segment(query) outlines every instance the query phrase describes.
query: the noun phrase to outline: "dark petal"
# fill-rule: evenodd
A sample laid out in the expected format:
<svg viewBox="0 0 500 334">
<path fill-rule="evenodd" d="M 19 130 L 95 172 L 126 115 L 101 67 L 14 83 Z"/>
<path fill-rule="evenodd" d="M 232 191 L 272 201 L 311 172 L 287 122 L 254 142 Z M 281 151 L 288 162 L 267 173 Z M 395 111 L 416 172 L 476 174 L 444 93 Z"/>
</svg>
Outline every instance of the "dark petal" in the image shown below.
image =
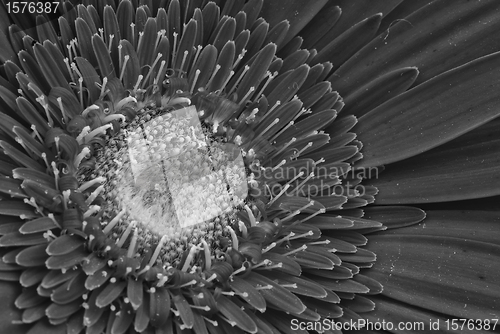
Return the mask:
<svg viewBox="0 0 500 334">
<path fill-rule="evenodd" d="M 45 252 L 46 244 L 39 244 L 41 245 L 36 245 L 26 248 L 19 253 L 16 257 L 16 263 L 22 266 L 27 267 L 32 267 L 43 266 L 48 256 Z"/>
<path fill-rule="evenodd" d="M 100 73 L 102 78 L 107 77 L 108 79 L 112 79 L 116 76 L 115 71 L 111 57 L 107 47 L 105 43 L 99 35 L 93 35 L 91 40 L 94 53 L 99 67 Z"/>
<path fill-rule="evenodd" d="M 66 324 L 62 324 L 54 326 L 48 323 L 47 320 L 41 320 L 36 323 L 26 334 L 66 334 Z"/>
<path fill-rule="evenodd" d="M 257 327 L 254 321 L 242 310 L 228 298 L 220 294 L 216 300 L 218 308 L 221 314 L 227 318 L 231 323 L 237 326 L 246 332 L 253 333 L 257 333 Z"/>
<path fill-rule="evenodd" d="M 83 248 L 83 246 L 79 247 L 67 254 L 58 256 L 53 256 L 49 257 L 46 263 L 47 268 L 56 270 L 57 269 L 62 269 L 69 268 L 82 262 L 88 254 Z"/>
<path fill-rule="evenodd" d="M 122 334 L 126 332 L 129 328 L 134 318 L 133 315 L 134 315 L 134 311 L 131 306 L 130 304 L 123 304 L 111 327 L 111 333 L 114 334 Z"/>
<path fill-rule="evenodd" d="M 347 95 L 344 95 L 343 98 L 345 105 L 343 109 L 344 113 L 354 114 L 358 117 L 361 117 L 372 109 L 378 106 L 384 102 L 406 91 L 415 81 L 419 73 L 417 67 L 407 67 L 405 68 L 397 69 L 368 82 Z"/>
<path fill-rule="evenodd" d="M 252 272 L 244 278 L 255 287 L 258 286 L 272 286 L 272 289 L 262 289 L 261 294 L 263 295 L 267 302 L 280 310 L 287 312 L 296 313 L 300 313 L 304 311 L 306 307 L 304 305 L 301 300 L 286 289 L 282 287 L 277 283 L 273 281 L 262 275 L 255 272 Z"/>
<path fill-rule="evenodd" d="M 54 288 L 63 283 L 69 280 L 71 280 L 79 274 L 79 270 L 68 270 L 64 272 L 60 271 L 50 270 L 44 277 L 40 285 L 42 288 L 50 290 L 50 289 Z"/>
<path fill-rule="evenodd" d="M 60 64 L 57 62 L 57 58 L 53 58 L 53 56 L 49 53 L 48 48 L 37 43 L 34 47 L 34 51 L 36 59 L 44 76 L 48 83 L 52 88 L 57 87 L 61 87 L 71 91 L 71 89 L 66 78 L 61 70 L 66 68 L 65 65 Z"/>
<path fill-rule="evenodd" d="M 283 42 L 283 45 L 287 43 L 300 32 L 299 31 L 303 28 L 320 12 L 327 2 L 327 0 L 320 0 L 312 2 L 305 0 L 301 0 L 290 2 L 268 1 L 264 1 L 260 15 L 262 17 L 273 27 L 277 25 L 284 20 L 289 20 L 290 28 L 286 38 Z"/>
<path fill-rule="evenodd" d="M 463 1 L 455 2 L 451 8 L 448 2 L 440 0 L 422 8 L 391 26 L 388 31 L 382 33 L 339 68 L 329 79 L 334 87 L 343 95 L 350 93 L 365 82 L 366 78 L 375 78 L 401 67 L 417 66 L 420 72 L 416 84 L 421 83 L 441 73 L 498 50 L 500 45 L 497 36 L 497 32 L 500 24 L 498 20 L 499 2 L 471 2 Z M 468 52 L 457 52 L 457 50 L 468 50 Z M 460 34 L 452 33 L 461 30 Z"/>
<path fill-rule="evenodd" d="M 499 88 L 497 79 L 500 66 L 500 53 L 494 53 L 442 74 L 388 101 L 361 117 L 355 128 L 359 140 L 365 143 L 362 152 L 365 158 L 357 164 L 362 167 L 377 166 L 401 160 L 421 153 L 453 139 L 491 120 L 500 114 L 498 107 L 500 99 L 497 93 Z"/>
<path fill-rule="evenodd" d="M 47 254 L 51 256 L 65 255 L 76 249 L 81 246 L 85 242 L 80 237 L 66 234 L 60 236 L 51 242 L 48 246 L 46 250 Z"/>
<path fill-rule="evenodd" d="M 376 203 L 384 204 L 421 203 L 451 201 L 486 197 L 500 194 L 499 163 L 498 154 L 493 154 L 500 151 L 500 139 L 497 128 L 499 122 L 495 120 L 468 133 L 448 143 L 410 159 L 399 162 L 393 165 L 388 165 L 386 170 L 380 174 L 380 178 L 371 183 L 379 188 L 380 192 L 377 197 Z"/>
<path fill-rule="evenodd" d="M 299 34 L 304 40 L 302 47 L 308 49 L 313 49 L 315 44 L 336 24 L 342 13 L 342 9 L 336 5 L 334 1 L 328 1 L 322 9 L 314 18 L 314 20 L 310 21 L 300 32 Z M 338 36 L 333 36 L 329 39 L 332 40 Z"/>
<path fill-rule="evenodd" d="M 465 213 L 451 212 L 436 212 L 430 211 L 425 223 L 404 228 L 391 230 L 390 234 L 371 236 L 368 248 L 378 254 L 376 265 L 365 274 L 384 284 L 384 295 L 415 306 L 461 318 L 482 318 L 497 317 L 500 311 L 500 299 L 497 276 L 499 260 L 495 257 L 500 253 L 498 242 L 499 229 L 497 224 L 498 220 L 498 212 L 471 212 Z M 455 221 L 457 216 L 461 222 L 457 227 Z M 432 231 L 439 231 L 439 235 L 432 234 Z M 476 239 L 476 231 L 481 231 Z M 433 229 L 427 233 L 427 228 Z"/>
<path fill-rule="evenodd" d="M 259 291 L 255 289 L 252 285 L 243 278 L 240 278 L 236 276 L 233 280 L 229 282 L 229 285 L 233 291 L 240 295 L 245 301 L 253 307 L 258 310 L 262 313 L 266 310 L 266 303 L 264 298 Z"/>
<path fill-rule="evenodd" d="M 328 61 L 332 62 L 334 65 L 334 69 L 336 69 L 353 55 L 374 37 L 382 19 L 382 13 L 377 13 L 363 20 L 347 30 L 324 47 L 319 52 L 311 61 L 311 65 Z"/>
<path fill-rule="evenodd" d="M 157 288 L 149 294 L 149 316 L 151 325 L 157 328 L 164 326 L 167 320 L 170 315 L 171 311 L 170 312 L 171 302 L 170 295 L 168 290 L 164 288 Z"/>
<path fill-rule="evenodd" d="M 388 228 L 396 228 L 408 226 L 415 224 L 423 220 L 426 215 L 424 211 L 418 208 L 406 206 L 373 206 L 362 209 L 365 213 L 365 218 L 374 220 L 378 221 L 382 223 Z"/>
</svg>

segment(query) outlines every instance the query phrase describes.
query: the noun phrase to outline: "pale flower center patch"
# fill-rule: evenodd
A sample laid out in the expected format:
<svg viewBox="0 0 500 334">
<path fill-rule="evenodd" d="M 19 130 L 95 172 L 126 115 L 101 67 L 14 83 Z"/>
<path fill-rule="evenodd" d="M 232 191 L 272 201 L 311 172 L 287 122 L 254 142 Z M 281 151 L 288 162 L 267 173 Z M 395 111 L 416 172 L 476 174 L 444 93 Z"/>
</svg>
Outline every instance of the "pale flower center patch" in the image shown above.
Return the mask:
<svg viewBox="0 0 500 334">
<path fill-rule="evenodd" d="M 191 106 L 162 115 L 143 123 L 135 129 L 126 131 L 127 147 L 119 151 L 117 158 L 120 167 L 116 174 L 116 201 L 119 207 L 127 208 L 129 219 L 137 221 L 148 227 L 152 232 L 173 237 L 182 229 L 207 222 L 225 213 L 229 213 L 244 200 L 247 194 L 247 186 L 245 166 L 239 149 L 233 144 L 210 142 L 204 133 L 195 107 Z"/>
</svg>

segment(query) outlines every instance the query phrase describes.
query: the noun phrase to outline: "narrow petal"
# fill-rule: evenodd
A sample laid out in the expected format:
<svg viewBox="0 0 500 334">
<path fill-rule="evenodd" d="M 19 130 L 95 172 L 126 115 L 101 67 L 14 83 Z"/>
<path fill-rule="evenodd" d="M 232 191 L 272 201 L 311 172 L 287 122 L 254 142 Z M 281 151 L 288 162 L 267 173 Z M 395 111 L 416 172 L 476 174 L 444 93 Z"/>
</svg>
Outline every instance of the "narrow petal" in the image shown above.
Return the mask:
<svg viewBox="0 0 500 334">
<path fill-rule="evenodd" d="M 333 86 L 343 95 L 349 93 L 364 83 L 367 77 L 375 78 L 401 67 L 415 66 L 419 68 L 420 74 L 415 83 L 421 83 L 441 73 L 498 50 L 500 45 L 497 35 L 500 24 L 497 18 L 500 7 L 498 2 L 477 2 L 459 1 L 450 6 L 447 1 L 440 0 L 422 8 L 407 17 L 394 23 L 388 30 L 382 33 L 334 72 L 330 78 Z M 365 2 L 356 2 L 360 5 L 366 6 Z M 468 52 L 457 52 L 457 50 L 468 50 Z M 453 31 L 460 31 L 459 35 Z"/>
<path fill-rule="evenodd" d="M 465 229 L 454 229 L 453 215 L 442 220 L 443 213 L 438 213 L 436 217 L 431 213 L 425 223 L 396 230 L 391 234 L 371 236 L 368 248 L 377 253 L 378 257 L 376 264 L 366 275 L 377 280 L 384 285 L 383 294 L 392 298 L 415 306 L 461 318 L 497 318 L 500 313 L 500 297 L 497 276 L 500 261 L 495 257 L 500 253 L 498 242 L 498 223 L 491 233 L 496 233 L 495 244 L 476 240 L 474 232 L 483 228 L 483 218 L 475 220 L 473 211 L 468 214 L 468 223 L 474 231 Z M 442 231 L 451 231 L 450 236 L 441 236 L 429 235 L 426 229 L 440 226 Z M 480 212 L 478 217 L 485 217 Z M 487 222 L 486 228 L 492 224 Z M 414 230 L 411 234 L 405 232 Z"/>
<path fill-rule="evenodd" d="M 355 128 L 359 140 L 364 143 L 363 151 L 364 159 L 359 163 L 359 167 L 376 166 L 401 160 L 426 151 L 457 137 L 491 120 L 500 114 L 500 97 L 497 93 L 500 85 L 497 79 L 500 71 L 500 53 L 494 53 L 444 73 L 388 101 L 361 117 Z"/>
<path fill-rule="evenodd" d="M 375 203 L 384 204 L 422 203 L 452 201 L 476 198 L 483 198 L 500 194 L 500 157 L 493 152 L 500 152 L 500 137 L 497 131 L 499 122 L 495 120 L 475 130 L 444 145 L 407 160 L 390 165 L 381 173 L 379 178 L 370 182 L 380 190 Z"/>
</svg>

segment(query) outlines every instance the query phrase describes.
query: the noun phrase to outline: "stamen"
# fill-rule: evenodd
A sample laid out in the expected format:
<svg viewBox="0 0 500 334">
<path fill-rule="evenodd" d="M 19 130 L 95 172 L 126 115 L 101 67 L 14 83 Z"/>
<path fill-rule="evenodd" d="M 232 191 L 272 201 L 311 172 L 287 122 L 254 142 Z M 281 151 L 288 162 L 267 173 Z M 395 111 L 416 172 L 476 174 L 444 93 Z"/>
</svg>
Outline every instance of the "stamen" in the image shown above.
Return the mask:
<svg viewBox="0 0 500 334">
<path fill-rule="evenodd" d="M 160 67 L 158 71 L 157 76 L 154 80 L 154 82 L 153 82 L 155 85 L 159 83 L 157 82 L 160 82 L 160 77 L 162 73 L 164 67 L 166 63 L 165 59 L 164 61 L 163 59 L 160 64 Z"/>
<path fill-rule="evenodd" d="M 245 204 L 244 208 L 246 211 L 248 215 L 250 222 L 250 224 L 252 227 L 257 225 L 257 223 L 254 215 L 252 211 L 247 204 L 246 206 Z"/>
<path fill-rule="evenodd" d="M 221 68 L 221 65 L 217 64 L 208 82 L 205 87 L 205 89 L 206 91 L 211 84 L 212 84 L 213 80 L 215 77 L 217 73 Z"/>
<path fill-rule="evenodd" d="M 45 163 L 47 168 L 49 168 L 50 164 L 48 162 L 47 157 L 45 152 L 43 152 L 42 151 L 41 156 Z"/>
<path fill-rule="evenodd" d="M 316 212 L 305 218 L 300 221 L 300 223 L 302 223 L 318 215 L 318 214 L 322 214 L 326 212 L 325 208 L 322 208 L 320 209 Z"/>
<path fill-rule="evenodd" d="M 112 34 L 110 35 L 109 36 L 108 51 L 111 52 L 112 43 L 114 38 L 114 34 Z"/>
<path fill-rule="evenodd" d="M 271 115 L 271 114 L 275 109 L 281 105 L 281 101 L 278 100 L 273 106 L 267 113 L 266 115 Z"/>
<path fill-rule="evenodd" d="M 200 45 L 198 45 L 196 51 L 194 58 L 192 62 L 192 66 L 190 70 L 192 70 L 192 69 L 196 63 L 198 59 L 200 53 L 203 47 Z"/>
<path fill-rule="evenodd" d="M 272 261 L 268 259 L 264 259 L 264 260 L 257 264 L 252 266 L 252 269 L 255 269 L 260 267 L 267 266 L 272 264 Z"/>
<path fill-rule="evenodd" d="M 300 247 L 296 249 L 286 253 L 285 253 L 281 255 L 286 256 L 291 255 L 304 250 L 307 249 L 307 245 L 305 244 Z"/>
<path fill-rule="evenodd" d="M 244 103 L 244 102 L 248 100 L 251 95 L 255 90 L 255 87 L 250 87 L 249 90 L 245 96 L 241 99 L 239 103 L 240 105 Z"/>
<path fill-rule="evenodd" d="M 208 306 L 202 306 L 190 305 L 191 308 L 196 309 L 198 309 L 208 312 L 212 309 L 207 305 Z"/>
<path fill-rule="evenodd" d="M 116 243 L 117 246 L 121 248 L 130 234 L 133 228 L 134 229 L 136 227 L 137 223 L 136 221 L 132 221 L 127 227 L 126 229 L 120 238 Z"/>
<path fill-rule="evenodd" d="M 308 242 L 307 245 L 328 245 L 330 242 L 331 241 L 327 239 L 322 241 Z"/>
<path fill-rule="evenodd" d="M 212 324 L 212 325 L 216 327 L 218 326 L 218 322 L 215 320 L 210 319 L 204 316 L 203 315 L 204 320 Z"/>
<path fill-rule="evenodd" d="M 63 59 L 64 63 L 65 63 L 66 67 L 67 70 L 70 75 L 72 81 L 75 82 L 75 78 L 73 72 L 71 71 L 70 62 L 68 58 L 67 57 Z"/>
<path fill-rule="evenodd" d="M 70 62 L 74 61 L 73 60 L 71 49 L 71 42 L 70 40 L 70 44 L 66 45 L 66 47 L 68 50 L 68 57 Z"/>
<path fill-rule="evenodd" d="M 56 189 L 56 190 L 60 190 L 58 189 L 59 177 L 59 173 L 60 173 L 55 162 L 53 161 L 52 160 L 51 165 L 54 174 L 54 178 Z"/>
<path fill-rule="evenodd" d="M 116 104 L 115 108 L 116 110 L 120 110 L 123 106 L 131 102 L 137 103 L 136 102 L 138 101 L 133 96 L 129 96 L 122 99 Z"/>
<path fill-rule="evenodd" d="M 107 235 L 108 235 L 111 231 L 124 215 L 126 213 L 126 209 L 122 209 L 106 226 L 103 230 L 103 233 Z"/>
<path fill-rule="evenodd" d="M 62 102 L 62 98 L 60 97 L 59 97 L 56 99 L 57 101 L 62 114 L 65 125 L 66 124 L 68 123 L 68 115 L 67 115 Z"/>
<path fill-rule="evenodd" d="M 230 71 L 229 75 L 228 76 L 222 85 L 220 89 L 220 91 L 223 91 L 230 80 L 235 73 L 234 71 Z"/>
<path fill-rule="evenodd" d="M 291 126 L 294 125 L 294 121 L 290 121 L 289 123 L 273 136 L 269 139 L 269 142 L 273 143 L 275 140 L 277 138 L 283 133 Z"/>
<path fill-rule="evenodd" d="M 186 272 L 191 265 L 191 263 L 198 252 L 198 251 L 204 249 L 194 245 L 192 245 L 192 246 L 187 257 L 185 262 L 181 270 L 184 272 Z"/>
<path fill-rule="evenodd" d="M 266 127 L 259 135 L 260 136 L 262 136 L 268 131 L 275 125 L 279 123 L 279 118 L 276 118 L 273 122 Z"/>
<path fill-rule="evenodd" d="M 180 68 L 179 71 L 180 69 L 180 76 L 182 79 L 184 72 L 184 67 L 187 57 L 189 53 L 189 51 L 185 50 L 187 51 L 184 51 L 183 57 Z"/>
<path fill-rule="evenodd" d="M 273 248 L 277 245 L 275 242 L 273 242 L 264 249 L 263 248 L 262 253 L 266 253 L 267 252 Z"/>
<path fill-rule="evenodd" d="M 168 238 L 165 234 L 160 240 L 150 260 L 148 264 L 149 267 L 152 267 L 155 263 L 159 255 L 161 250 L 167 241 Z"/>
<path fill-rule="evenodd" d="M 250 67 L 251 66 L 245 65 L 243 70 L 241 74 L 238 78 L 229 92 L 228 95 L 231 95 L 234 91 L 243 78 L 245 74 L 249 71 Z"/>
<path fill-rule="evenodd" d="M 246 117 L 246 123 L 249 124 L 249 122 L 254 121 L 255 119 L 256 114 L 260 111 L 259 110 L 258 108 L 254 108 L 250 114 L 250 115 Z"/>
<path fill-rule="evenodd" d="M 325 162 L 326 161 L 322 156 L 322 158 L 315 162 L 314 161 L 314 166 L 316 166 L 321 163 Z"/>
<path fill-rule="evenodd" d="M 195 72 L 195 76 L 193 80 L 193 82 L 190 89 L 190 93 L 193 94 L 194 88 L 196 84 L 198 79 L 201 72 L 198 68 Z"/>
<path fill-rule="evenodd" d="M 142 46 L 143 40 L 144 32 L 139 32 L 139 36 L 138 43 L 136 49 L 136 50 L 140 51 Z"/>
<path fill-rule="evenodd" d="M 115 120 L 120 120 L 124 123 L 126 120 L 126 119 L 125 115 L 119 113 L 115 114 L 109 115 L 103 118 L 103 122 L 105 123 L 109 123 Z"/>
<path fill-rule="evenodd" d="M 305 183 L 311 179 L 315 175 L 314 172 L 312 172 L 292 191 L 292 194 L 297 193 L 301 190 Z"/>
<path fill-rule="evenodd" d="M 124 58 L 123 65 L 121 65 L 121 70 L 119 80 L 123 82 L 123 79 L 126 68 L 126 66 L 128 62 L 130 57 L 129 55 L 125 55 Z M 120 44 L 120 49 L 118 50 L 121 50 L 121 46 Z"/>
<path fill-rule="evenodd" d="M 74 165 L 77 169 L 78 168 L 80 164 L 85 157 L 90 154 L 90 150 L 88 147 L 84 147 L 80 153 L 77 156 L 74 161 Z"/>
<path fill-rule="evenodd" d="M 80 104 L 82 108 L 84 107 L 83 92 L 83 79 L 81 76 L 78 80 L 79 86 L 79 98 Z"/>
<path fill-rule="evenodd" d="M 248 230 L 246 226 L 243 221 L 238 221 L 238 226 L 243 238 L 247 238 L 248 236 Z"/>
<path fill-rule="evenodd" d="M 42 143 L 44 142 L 41 136 L 37 130 L 36 127 L 37 126 L 33 124 L 32 123 L 31 128 L 33 132 L 34 137 L 36 138 Z"/>
<path fill-rule="evenodd" d="M 281 167 L 282 166 L 287 162 L 285 158 L 284 160 L 282 160 L 279 164 L 272 168 L 272 171 L 274 171 Z"/>
<path fill-rule="evenodd" d="M 255 95 L 255 101 L 260 97 L 269 84 L 278 74 L 278 72 L 271 73 L 270 71 L 267 71 L 266 76 L 268 77 L 266 81 L 261 89 L 257 95 Z"/>
<path fill-rule="evenodd" d="M 143 77 L 142 73 L 141 75 L 139 75 L 136 83 L 133 90 L 134 94 L 135 95 L 143 78 Z"/>
<path fill-rule="evenodd" d="M 107 93 L 107 91 L 105 90 L 108 79 L 107 77 L 104 77 L 103 80 L 101 87 L 100 95 L 99 99 L 103 99 L 104 97 Z"/>
<path fill-rule="evenodd" d="M 297 288 L 297 284 L 295 283 L 291 284 L 280 284 L 281 287 L 286 288 Z"/>
<path fill-rule="evenodd" d="M 297 140 L 295 137 L 292 137 L 290 141 L 287 143 L 280 149 L 274 153 L 268 158 L 271 159 L 272 159 L 276 157 L 284 151 L 293 143 Z"/>
<path fill-rule="evenodd" d="M 205 270 L 207 270 L 211 268 L 211 258 L 210 249 L 207 243 L 204 239 L 201 239 L 201 242 L 203 246 L 203 249 L 205 257 Z"/>
<path fill-rule="evenodd" d="M 238 250 L 239 244 L 237 236 L 235 232 L 230 226 L 226 226 L 226 229 L 230 232 L 232 241 L 232 247 L 236 250 Z"/>
<path fill-rule="evenodd" d="M 302 170 L 299 174 L 298 174 L 293 178 L 289 181 L 288 180 L 287 184 L 291 184 L 292 183 L 296 180 L 301 177 L 305 174 Z"/>
<path fill-rule="evenodd" d="M 131 44 L 135 46 L 135 23 L 132 22 L 130 25 L 131 29 Z"/>
<path fill-rule="evenodd" d="M 106 124 L 104 125 L 99 127 L 95 129 L 85 136 L 84 139 L 85 142 L 89 142 L 91 139 L 100 134 L 105 134 L 107 130 L 107 129 L 111 129 L 113 128 L 112 124 Z"/>
<path fill-rule="evenodd" d="M 241 272 L 246 271 L 247 268 L 243 265 L 242 266 L 242 267 L 234 271 L 231 275 L 232 276 L 234 276 L 240 273 Z"/>
<path fill-rule="evenodd" d="M 84 117 L 86 117 L 89 112 L 93 110 L 97 110 L 101 108 L 98 105 L 94 104 L 92 105 L 91 105 L 85 109 L 83 111 L 81 115 Z"/>
<path fill-rule="evenodd" d="M 100 211 L 101 207 L 97 205 L 92 205 L 94 206 L 89 207 L 89 209 L 84 213 L 83 218 L 85 219 Z"/>
<path fill-rule="evenodd" d="M 80 145 L 84 143 L 84 138 L 90 131 L 90 126 L 85 126 L 81 131 L 79 135 L 76 138 L 77 141 Z"/>
<path fill-rule="evenodd" d="M 232 69 L 236 68 L 241 61 L 244 57 L 247 51 L 246 49 L 242 49 L 241 53 L 239 54 L 232 67 Z"/>
<path fill-rule="evenodd" d="M 90 195 L 87 199 L 86 202 L 87 205 L 90 205 L 104 189 L 104 185 L 100 185 L 102 186 L 97 187 Z"/>
<path fill-rule="evenodd" d="M 155 42 L 155 46 L 156 48 L 159 44 L 161 38 L 165 35 L 166 31 L 165 29 L 161 29 L 161 30 L 157 32 L 157 37 Z"/>
<path fill-rule="evenodd" d="M 268 206 L 270 206 L 280 197 L 287 191 L 290 186 L 289 184 L 286 184 L 283 188 L 278 195 L 271 200 L 268 204 Z"/>
<path fill-rule="evenodd" d="M 178 34 L 177 32 L 173 32 L 173 39 L 174 39 L 173 43 L 172 52 L 172 63 L 171 61 L 172 67 L 173 67 L 175 63 L 177 54 L 177 40 Z"/>
<path fill-rule="evenodd" d="M 129 246 L 127 252 L 127 256 L 128 258 L 132 258 L 134 256 L 138 238 L 138 232 L 137 228 L 134 228 L 134 232 Z"/>
<path fill-rule="evenodd" d="M 148 81 L 157 63 L 162 56 L 162 54 L 160 53 L 158 53 L 156 58 L 155 59 L 153 63 L 150 67 L 148 72 L 143 82 L 142 87 L 143 88 L 144 88 Z"/>
<path fill-rule="evenodd" d="M 271 285 L 267 285 L 263 286 L 258 286 L 254 288 L 257 290 L 269 290 L 273 288 L 273 286 Z"/>
</svg>

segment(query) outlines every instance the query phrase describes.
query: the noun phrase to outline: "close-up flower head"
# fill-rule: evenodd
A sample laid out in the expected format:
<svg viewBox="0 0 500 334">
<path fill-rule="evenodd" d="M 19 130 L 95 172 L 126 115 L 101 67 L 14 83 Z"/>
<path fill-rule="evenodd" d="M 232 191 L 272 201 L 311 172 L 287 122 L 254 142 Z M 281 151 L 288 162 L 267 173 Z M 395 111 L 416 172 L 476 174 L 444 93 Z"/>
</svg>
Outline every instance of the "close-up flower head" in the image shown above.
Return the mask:
<svg viewBox="0 0 500 334">
<path fill-rule="evenodd" d="M 0 5 L 0 297 L 0 333 L 10 334 L 235 333 L 500 333 L 500 87 L 500 0 L 99 0 L 21 1 L 1 0 Z"/>
</svg>

